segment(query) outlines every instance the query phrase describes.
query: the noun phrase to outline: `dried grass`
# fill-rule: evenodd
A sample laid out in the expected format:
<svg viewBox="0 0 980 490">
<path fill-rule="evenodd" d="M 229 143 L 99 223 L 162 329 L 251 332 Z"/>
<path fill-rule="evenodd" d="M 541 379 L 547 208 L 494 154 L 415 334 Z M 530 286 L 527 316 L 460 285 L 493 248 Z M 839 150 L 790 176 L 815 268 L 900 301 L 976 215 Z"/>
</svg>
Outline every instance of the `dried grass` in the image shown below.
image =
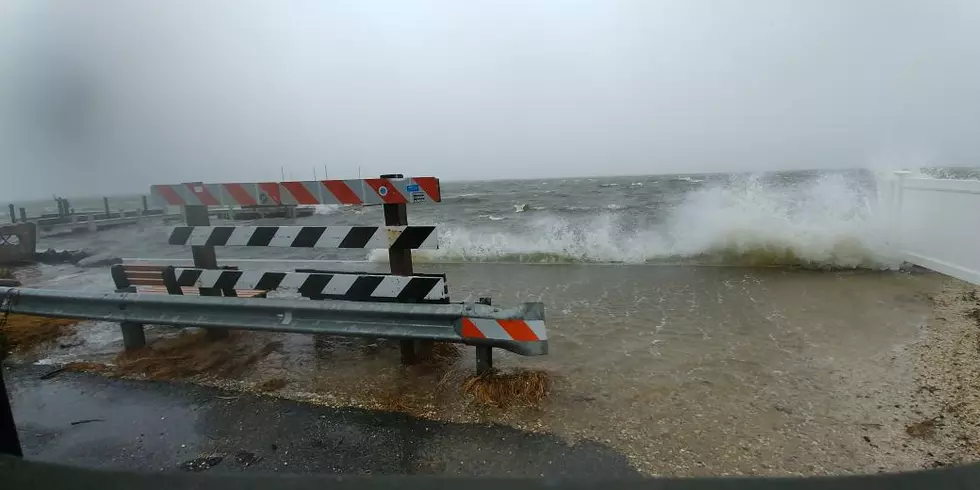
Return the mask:
<svg viewBox="0 0 980 490">
<path fill-rule="evenodd" d="M 145 377 L 149 379 L 177 379 L 203 376 L 212 377 L 237 377 L 258 361 L 279 347 L 279 343 L 270 343 L 260 348 L 245 341 L 245 335 L 240 332 L 232 332 L 228 338 L 220 340 L 209 340 L 206 331 L 182 332 L 179 336 L 161 340 L 148 347 L 120 354 L 116 359 L 115 374 Z"/>
<path fill-rule="evenodd" d="M 78 320 L 40 317 L 16 314 L 9 314 L 5 322 L 0 319 L 0 349 L 3 353 L 10 352 L 24 353 L 42 345 L 48 344 L 62 337 L 73 333 Z"/>
<path fill-rule="evenodd" d="M 63 368 L 66 371 L 96 373 L 100 374 L 103 373 L 110 373 L 113 368 L 105 364 L 85 361 L 77 361 L 66 364 Z"/>
<path fill-rule="evenodd" d="M 496 371 L 481 375 L 471 375 L 464 380 L 461 386 L 461 391 L 483 404 L 500 408 L 507 408 L 515 406 L 537 406 L 548 396 L 551 386 L 551 377 L 547 372 L 522 369 L 507 373 Z"/>
<path fill-rule="evenodd" d="M 437 342 L 432 345 L 431 352 L 421 362 L 433 366 L 450 366 L 456 363 L 462 355 L 462 351 L 460 347 L 455 344 L 442 342 Z"/>
<path fill-rule="evenodd" d="M 15 277 L 13 273 L 13 270 L 9 268 L 0 268 L 0 279 L 15 279 Z"/>
</svg>

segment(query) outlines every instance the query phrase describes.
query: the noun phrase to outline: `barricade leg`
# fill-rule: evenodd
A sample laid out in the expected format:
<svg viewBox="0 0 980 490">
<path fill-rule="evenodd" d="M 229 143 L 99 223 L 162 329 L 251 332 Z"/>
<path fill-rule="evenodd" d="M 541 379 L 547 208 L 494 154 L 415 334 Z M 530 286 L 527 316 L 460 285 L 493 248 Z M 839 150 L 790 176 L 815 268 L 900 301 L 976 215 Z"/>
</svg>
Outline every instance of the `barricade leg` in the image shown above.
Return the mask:
<svg viewBox="0 0 980 490">
<path fill-rule="evenodd" d="M 121 322 L 121 328 L 123 337 L 123 341 L 125 350 L 130 350 L 142 348 L 146 345 L 145 332 L 142 324 L 129 322 Z"/>
<path fill-rule="evenodd" d="M 193 263 L 196 268 L 207 269 L 218 269 L 214 246 L 191 246 L 192 251 Z M 207 206 L 199 205 L 185 206 L 186 224 L 189 226 L 210 226 L 210 222 Z M 207 337 L 212 340 L 227 338 L 230 335 L 228 329 L 217 329 L 211 328 L 207 330 Z M 213 288 L 200 288 L 200 296 L 222 296 L 221 291 Z"/>
<path fill-rule="evenodd" d="M 420 360 L 420 354 L 431 353 L 432 349 L 432 341 L 426 341 L 400 340 L 401 364 L 414 364 Z M 413 275 L 411 249 L 389 249 L 389 262 L 391 274 L 400 275 Z M 383 204 L 385 226 L 408 226 L 407 209 L 406 204 Z M 380 178 L 402 178 L 403 174 L 382 174 Z"/>
</svg>

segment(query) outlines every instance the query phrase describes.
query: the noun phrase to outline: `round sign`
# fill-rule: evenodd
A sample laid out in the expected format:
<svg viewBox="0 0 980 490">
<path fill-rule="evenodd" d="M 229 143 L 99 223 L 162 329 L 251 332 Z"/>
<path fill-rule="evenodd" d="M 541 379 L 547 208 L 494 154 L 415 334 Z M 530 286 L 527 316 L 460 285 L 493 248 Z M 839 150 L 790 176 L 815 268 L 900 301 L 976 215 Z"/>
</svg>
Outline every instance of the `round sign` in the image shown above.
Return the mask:
<svg viewBox="0 0 980 490">
<path fill-rule="evenodd" d="M 388 193 L 388 188 L 385 186 L 380 186 L 378 190 L 379 195 L 383 197 L 387 195 Z"/>
</svg>

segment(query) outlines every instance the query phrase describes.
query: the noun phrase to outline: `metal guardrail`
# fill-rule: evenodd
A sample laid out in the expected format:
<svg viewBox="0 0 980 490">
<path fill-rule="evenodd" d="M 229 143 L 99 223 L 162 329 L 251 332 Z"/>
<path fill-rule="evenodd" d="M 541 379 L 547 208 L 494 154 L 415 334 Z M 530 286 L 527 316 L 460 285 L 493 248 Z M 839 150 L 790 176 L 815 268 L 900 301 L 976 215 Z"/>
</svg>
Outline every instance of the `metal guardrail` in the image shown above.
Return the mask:
<svg viewBox="0 0 980 490">
<path fill-rule="evenodd" d="M 187 296 L 117 292 L 105 293 L 8 287 L 0 287 L 0 313 L 16 313 L 52 317 L 113 321 L 126 323 L 342 335 L 440 341 L 499 348 L 527 356 L 548 354 L 547 339 L 532 342 L 463 336 L 464 323 L 476 320 L 521 321 L 544 325 L 544 308 L 542 303 L 525 303 L 517 307 L 505 309 L 481 304 L 466 303 L 446 304 L 418 304 L 284 299 Z"/>
</svg>

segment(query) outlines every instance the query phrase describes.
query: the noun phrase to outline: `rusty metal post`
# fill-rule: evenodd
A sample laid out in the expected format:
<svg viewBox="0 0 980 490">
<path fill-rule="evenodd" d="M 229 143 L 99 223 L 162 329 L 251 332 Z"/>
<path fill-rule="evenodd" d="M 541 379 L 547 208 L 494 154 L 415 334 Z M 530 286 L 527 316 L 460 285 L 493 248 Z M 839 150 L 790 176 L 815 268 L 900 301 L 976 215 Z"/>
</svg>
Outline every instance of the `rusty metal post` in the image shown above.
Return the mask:
<svg viewBox="0 0 980 490">
<path fill-rule="evenodd" d="M 8 206 L 11 223 L 16 223 L 17 221 L 15 212 L 15 208 L 14 204 L 9 204 Z"/>
<path fill-rule="evenodd" d="M 26 210 L 24 207 L 20 207 L 19 210 L 20 217 L 22 222 L 25 223 L 27 222 L 27 217 Z"/>
<path fill-rule="evenodd" d="M 194 267 L 204 269 L 218 269 L 214 246 L 204 245 L 206 246 L 191 246 Z M 189 226 L 210 226 L 210 221 L 207 206 L 201 205 L 191 205 L 185 207 L 186 224 Z M 227 329 L 208 329 L 207 334 L 208 338 L 214 340 L 228 337 L 229 333 Z M 200 288 L 200 296 L 221 296 L 221 290 L 214 288 Z"/>
<path fill-rule="evenodd" d="M 391 273 L 398 275 L 413 275 L 413 270 L 411 249 L 389 249 L 389 264 Z M 431 350 L 431 342 L 419 342 L 402 339 L 400 343 L 401 360 L 402 364 L 416 364 L 419 360 L 419 355 L 423 352 L 417 352 L 417 347 L 421 350 Z M 408 225 L 407 210 L 407 204 L 383 204 L 385 226 L 403 226 Z M 380 178 L 403 178 L 403 174 L 384 174 Z"/>
</svg>

